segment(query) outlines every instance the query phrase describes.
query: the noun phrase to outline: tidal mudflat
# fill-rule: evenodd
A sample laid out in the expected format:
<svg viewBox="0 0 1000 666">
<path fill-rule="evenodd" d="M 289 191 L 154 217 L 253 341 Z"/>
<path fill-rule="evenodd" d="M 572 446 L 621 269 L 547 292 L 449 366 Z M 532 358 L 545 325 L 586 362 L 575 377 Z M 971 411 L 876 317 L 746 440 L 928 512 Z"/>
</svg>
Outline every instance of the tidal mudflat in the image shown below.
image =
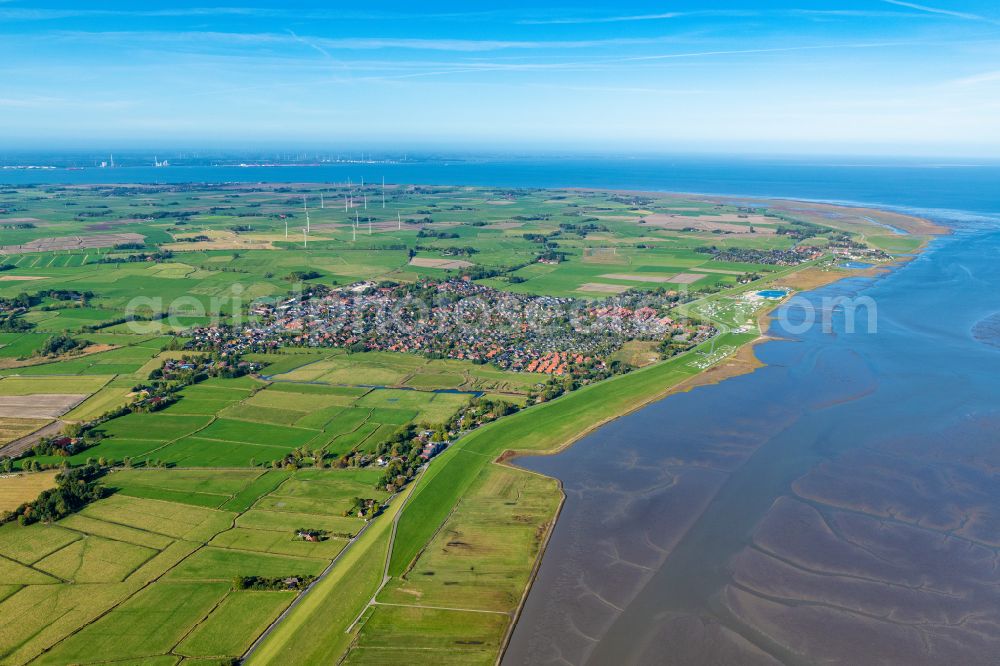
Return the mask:
<svg viewBox="0 0 1000 666">
<path fill-rule="evenodd" d="M 1000 234 L 995 225 L 967 223 L 904 266 L 880 277 L 850 279 L 801 296 L 823 313 L 825 297 L 870 298 L 877 312 L 876 329 L 869 332 L 866 309 L 859 308 L 852 334 L 843 308 L 832 308 L 832 326 L 794 327 L 804 318 L 801 300 L 784 307 L 792 331 L 775 321 L 772 332 L 784 338 L 756 349 L 767 366 L 751 374 L 674 396 L 606 426 L 557 456 L 520 459 L 517 464 L 561 479 L 567 500 L 503 662 L 508 664 L 537 663 L 797 664 L 816 663 L 988 664 L 1000 653 L 1000 409 L 1000 357 L 993 334 L 998 309 Z"/>
</svg>

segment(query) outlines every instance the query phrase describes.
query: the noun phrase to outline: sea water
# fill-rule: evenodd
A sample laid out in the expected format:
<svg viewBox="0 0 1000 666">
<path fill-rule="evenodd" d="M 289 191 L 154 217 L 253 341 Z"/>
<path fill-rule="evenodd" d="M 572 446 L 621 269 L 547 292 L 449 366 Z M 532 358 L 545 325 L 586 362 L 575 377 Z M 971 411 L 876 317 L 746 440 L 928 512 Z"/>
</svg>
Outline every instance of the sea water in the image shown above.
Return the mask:
<svg viewBox="0 0 1000 666">
<path fill-rule="evenodd" d="M 997 184 L 1000 180 L 1000 163 L 929 160 L 889 160 L 833 158 L 736 158 L 695 156 L 639 157 L 495 157 L 459 156 L 453 159 L 417 160 L 385 164 L 347 164 L 277 167 L 195 166 L 147 167 L 36 170 L 0 169 L 0 184 L 59 183 L 77 184 L 144 183 L 268 183 L 360 182 L 380 183 L 383 176 L 388 183 L 538 188 L 553 187 L 587 187 L 796 198 L 983 213 L 997 212 Z"/>
<path fill-rule="evenodd" d="M 882 276 L 849 279 L 798 297 L 821 309 L 828 298 L 871 302 L 875 310 L 873 325 L 848 326 L 844 310 L 834 310 L 831 328 L 795 326 L 805 320 L 802 302 L 786 305 L 771 329 L 779 339 L 756 348 L 764 369 L 668 398 L 601 428 L 557 456 L 519 459 L 518 465 L 561 479 L 567 499 L 506 654 L 504 664 L 810 664 L 814 663 L 991 664 L 1000 652 L 1000 568 L 995 567 L 1000 539 L 1000 297 L 1000 222 L 987 216 L 953 213 L 940 215 L 956 232 L 934 242 L 924 254 Z M 974 206 L 1000 210 L 980 196 Z"/>
</svg>

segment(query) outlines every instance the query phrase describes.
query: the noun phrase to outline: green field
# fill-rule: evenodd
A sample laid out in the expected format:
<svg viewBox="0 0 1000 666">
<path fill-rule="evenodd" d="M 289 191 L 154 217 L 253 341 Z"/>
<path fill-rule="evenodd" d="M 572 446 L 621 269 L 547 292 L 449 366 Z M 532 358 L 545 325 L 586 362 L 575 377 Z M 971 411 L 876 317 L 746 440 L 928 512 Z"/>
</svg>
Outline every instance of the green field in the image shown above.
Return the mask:
<svg viewBox="0 0 1000 666">
<path fill-rule="evenodd" d="M 55 471 L 24 474 L 0 478 L 0 511 L 7 511 L 12 510 L 21 504 L 34 499 L 44 490 L 55 486 Z"/>
<path fill-rule="evenodd" d="M 538 380 L 520 373 L 504 371 L 490 366 L 479 366 L 450 359 L 429 359 L 411 354 L 399 354 L 388 352 L 368 352 L 363 354 L 335 354 L 323 357 L 284 373 L 273 375 L 274 379 L 284 382 L 312 382 L 304 386 L 313 386 L 317 383 L 336 385 L 358 384 L 361 376 L 365 385 L 374 386 L 406 387 L 425 390 L 450 389 L 465 391 L 494 391 L 515 393 L 526 393 Z"/>
<path fill-rule="evenodd" d="M 356 534 L 365 521 L 339 516 L 343 499 L 372 488 L 370 472 L 227 470 L 120 470 L 108 476 L 107 484 L 118 492 L 52 525 L 0 526 L 0 573 L 6 586 L 0 599 L 0 650 L 5 663 L 71 663 L 99 661 L 149 661 L 170 656 L 231 658 L 239 656 L 296 595 L 291 591 L 245 591 L 231 589 L 234 576 L 286 577 L 319 574 L 348 542 L 338 535 L 311 544 L 296 537 L 296 528 L 325 529 L 334 534 Z M 284 501 L 311 500 L 297 504 L 295 514 L 285 510 Z M 234 510 L 209 509 L 202 497 Z M 249 508 L 261 503 L 268 508 Z"/>
<path fill-rule="evenodd" d="M 175 652 L 186 657 L 237 657 L 242 655 L 252 642 L 294 598 L 294 592 L 242 591 L 232 593 L 176 647 Z"/>
<path fill-rule="evenodd" d="M 103 660 L 139 659 L 166 654 L 228 594 L 229 583 L 196 582 L 186 583 L 172 583 L 162 582 L 139 592 L 101 618 L 61 642 L 34 662 L 41 664 L 63 664 L 93 660 L 96 654 Z"/>
<path fill-rule="evenodd" d="M 392 521 L 411 489 L 407 488 L 382 519 L 375 522 L 343 557 L 336 567 L 275 631 L 250 658 L 249 664 L 322 663 L 345 651 L 353 639 L 353 634 L 345 631 L 365 609 L 371 595 L 381 582 L 390 542 Z"/>
<path fill-rule="evenodd" d="M 354 450 L 372 450 L 392 436 L 399 427 L 412 423 L 433 425 L 443 423 L 468 402 L 469 394 L 406 389 L 378 389 L 285 381 L 266 382 L 237 380 L 206 381 L 180 390 L 178 401 L 160 412 L 131 414 L 113 420 L 99 427 L 105 438 L 96 446 L 68 459 L 74 464 L 89 458 L 103 458 L 118 462 L 130 457 L 135 465 L 157 461 L 174 467 L 249 467 L 282 458 L 295 448 L 322 449 L 339 456 Z M 94 418 L 130 400 L 131 381 L 110 378 L 60 378 L 59 383 L 47 378 L 6 377 L 0 380 L 0 394 L 21 395 L 71 390 L 92 395 L 65 416 L 72 421 Z M 127 493 L 153 497 L 148 490 L 131 490 Z M 36 459 L 47 464 L 60 462 L 52 457 Z M 417 357 L 399 354 L 387 354 L 406 360 Z M 21 466 L 30 461 L 30 457 L 18 461 Z M 204 503 L 212 498 L 200 497 Z"/>
<path fill-rule="evenodd" d="M 38 377 L 7 376 L 0 378 L 0 396 L 19 396 L 37 394 L 55 394 L 59 393 L 78 394 L 90 394 L 98 391 L 112 378 L 108 376 L 70 377 L 49 378 Z"/>
<path fill-rule="evenodd" d="M 219 508 L 226 504 L 247 488 L 252 488 L 256 482 L 265 473 L 260 471 L 225 470 L 221 471 L 180 470 L 168 472 L 156 470 L 123 470 L 115 473 L 108 478 L 107 484 L 115 488 L 122 495 L 152 499 L 159 499 L 213 508 Z"/>
</svg>

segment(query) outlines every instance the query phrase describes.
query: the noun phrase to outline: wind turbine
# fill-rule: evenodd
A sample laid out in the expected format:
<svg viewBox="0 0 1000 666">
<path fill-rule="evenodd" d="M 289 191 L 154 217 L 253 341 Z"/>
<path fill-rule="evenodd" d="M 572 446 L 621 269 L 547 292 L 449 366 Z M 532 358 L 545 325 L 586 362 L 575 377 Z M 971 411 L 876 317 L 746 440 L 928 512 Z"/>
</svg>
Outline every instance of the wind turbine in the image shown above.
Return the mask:
<svg viewBox="0 0 1000 666">
<path fill-rule="evenodd" d="M 307 197 L 303 196 L 303 204 L 307 223 L 306 228 L 306 232 L 310 231 L 310 218 L 306 198 Z"/>
<path fill-rule="evenodd" d="M 308 237 L 307 230 L 303 228 L 303 233 L 304 247 L 307 248 L 308 246 Z"/>
<path fill-rule="evenodd" d="M 285 240 L 288 240 L 288 220 L 286 216 L 284 221 L 285 225 Z"/>
<path fill-rule="evenodd" d="M 371 235 L 372 233 L 372 219 L 370 216 L 368 219 L 368 234 Z"/>
<path fill-rule="evenodd" d="M 382 203 L 382 208 L 385 209 L 385 179 L 383 175 L 382 180 L 382 189 L 381 193 Z"/>
<path fill-rule="evenodd" d="M 398 230 L 401 230 L 401 214 L 397 211 Z"/>
<path fill-rule="evenodd" d="M 321 209 L 325 209 L 325 202 L 324 195 L 321 191 L 321 196 L 320 194 L 321 200 Z"/>
</svg>

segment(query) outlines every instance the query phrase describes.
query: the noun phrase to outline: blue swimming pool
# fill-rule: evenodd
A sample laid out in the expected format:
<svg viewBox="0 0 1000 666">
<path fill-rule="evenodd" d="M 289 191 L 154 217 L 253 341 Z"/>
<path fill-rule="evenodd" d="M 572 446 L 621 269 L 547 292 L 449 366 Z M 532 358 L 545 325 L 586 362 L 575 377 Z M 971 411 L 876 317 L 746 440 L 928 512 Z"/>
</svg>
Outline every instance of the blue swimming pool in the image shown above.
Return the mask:
<svg viewBox="0 0 1000 666">
<path fill-rule="evenodd" d="M 788 290 L 779 290 L 764 290 L 757 292 L 757 295 L 770 300 L 779 300 L 785 297 L 789 293 Z"/>
</svg>

